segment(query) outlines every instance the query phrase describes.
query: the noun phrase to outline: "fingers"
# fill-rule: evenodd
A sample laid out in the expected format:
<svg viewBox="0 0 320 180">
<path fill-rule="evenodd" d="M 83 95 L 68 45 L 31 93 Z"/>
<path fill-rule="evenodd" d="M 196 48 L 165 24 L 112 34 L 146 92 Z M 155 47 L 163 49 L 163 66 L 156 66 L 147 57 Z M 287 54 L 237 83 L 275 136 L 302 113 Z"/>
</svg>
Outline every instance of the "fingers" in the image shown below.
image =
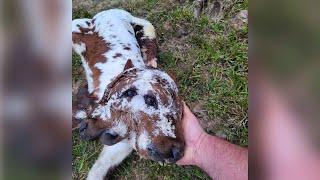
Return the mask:
<svg viewBox="0 0 320 180">
<path fill-rule="evenodd" d="M 189 108 L 183 100 L 184 110 L 183 115 L 183 119 L 184 129 L 188 129 L 188 124 L 190 124 L 189 126 L 194 126 L 198 127 L 199 126 L 198 130 L 200 128 L 201 130 L 201 128 L 200 124 L 198 120 L 191 110 Z"/>
<path fill-rule="evenodd" d="M 184 119 L 188 119 L 192 117 L 192 118 L 196 118 L 195 117 L 189 108 L 183 100 L 184 111 L 183 109 L 184 113 L 183 111 L 184 115 L 183 119 L 184 117 Z"/>
<path fill-rule="evenodd" d="M 186 146 L 184 156 L 183 158 L 176 162 L 179 165 L 191 165 L 193 162 L 193 154 L 195 146 L 197 143 L 198 138 L 202 132 L 202 129 L 197 119 L 189 108 L 186 104 L 187 103 L 183 102 L 184 109 L 183 120 L 183 124 L 184 136 L 186 144 Z"/>
</svg>

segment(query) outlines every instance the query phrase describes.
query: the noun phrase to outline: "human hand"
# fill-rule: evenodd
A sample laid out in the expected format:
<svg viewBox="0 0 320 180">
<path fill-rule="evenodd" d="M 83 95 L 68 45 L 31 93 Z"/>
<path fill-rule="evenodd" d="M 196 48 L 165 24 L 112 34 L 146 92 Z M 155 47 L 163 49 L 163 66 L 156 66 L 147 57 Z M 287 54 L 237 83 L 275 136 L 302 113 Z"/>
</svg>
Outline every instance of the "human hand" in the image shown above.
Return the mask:
<svg viewBox="0 0 320 180">
<path fill-rule="evenodd" d="M 186 105 L 184 103 L 184 114 L 182 126 L 184 132 L 184 136 L 186 145 L 185 148 L 184 157 L 177 162 L 177 164 L 182 165 L 195 165 L 199 167 L 203 170 L 213 179 L 248 179 L 247 175 L 248 165 L 248 153 L 247 149 L 241 147 L 230 143 L 226 141 L 210 135 L 205 132 L 201 127 L 197 119 Z"/>
<path fill-rule="evenodd" d="M 184 132 L 184 136 L 186 145 L 184 155 L 184 157 L 177 162 L 177 164 L 182 165 L 195 165 L 197 164 L 197 160 L 199 156 L 198 151 L 199 150 L 202 143 L 206 136 L 205 132 L 200 125 L 197 118 L 194 115 L 185 103 L 184 104 L 183 121 L 183 125 L 182 125 Z"/>
</svg>

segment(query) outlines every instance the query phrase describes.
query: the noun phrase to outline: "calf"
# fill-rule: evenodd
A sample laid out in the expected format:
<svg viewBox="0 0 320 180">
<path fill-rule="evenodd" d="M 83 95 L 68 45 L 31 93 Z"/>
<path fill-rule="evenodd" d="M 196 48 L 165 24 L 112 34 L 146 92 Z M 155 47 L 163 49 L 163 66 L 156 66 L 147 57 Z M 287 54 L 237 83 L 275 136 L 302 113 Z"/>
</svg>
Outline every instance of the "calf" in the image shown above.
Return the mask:
<svg viewBox="0 0 320 180">
<path fill-rule="evenodd" d="M 168 74 L 157 68 L 156 47 L 156 33 L 151 23 L 143 19 L 134 17 L 124 10 L 114 9 L 98 13 L 91 19 L 75 19 L 72 23 L 72 38 L 74 51 L 80 56 L 85 72 L 87 83 L 87 94 L 82 92 L 88 100 L 79 101 L 85 103 L 74 110 L 74 118 L 80 121 L 80 135 L 83 139 L 90 140 L 98 139 L 105 145 L 98 159 L 89 172 L 88 179 L 103 179 L 110 168 L 117 165 L 135 149 L 140 156 L 157 161 L 169 163 L 174 163 L 182 157 L 184 152 L 184 143 L 182 127 L 182 101 L 178 94 L 177 85 Z"/>
</svg>

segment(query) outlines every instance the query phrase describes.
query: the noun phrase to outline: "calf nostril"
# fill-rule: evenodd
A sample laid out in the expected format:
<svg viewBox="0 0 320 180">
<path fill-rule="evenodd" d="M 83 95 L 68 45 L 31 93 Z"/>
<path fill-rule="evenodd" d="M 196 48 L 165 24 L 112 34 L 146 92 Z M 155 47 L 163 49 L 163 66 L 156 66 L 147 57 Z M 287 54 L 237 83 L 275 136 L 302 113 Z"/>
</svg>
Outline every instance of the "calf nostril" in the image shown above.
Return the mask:
<svg viewBox="0 0 320 180">
<path fill-rule="evenodd" d="M 181 152 L 179 148 L 175 147 L 173 149 L 172 147 L 171 153 L 171 157 L 175 160 L 177 160 L 181 158 Z"/>
<path fill-rule="evenodd" d="M 153 153 L 154 151 L 152 147 L 148 146 L 147 149 L 147 150 L 149 153 Z"/>
<path fill-rule="evenodd" d="M 118 136 L 119 135 L 114 132 L 109 130 L 106 130 L 104 133 L 106 136 L 107 137 L 110 139 L 116 139 Z"/>
<path fill-rule="evenodd" d="M 89 123 L 81 123 L 80 127 L 79 128 L 80 133 L 81 132 L 85 130 L 86 128 L 87 130 L 88 124 Z"/>
</svg>

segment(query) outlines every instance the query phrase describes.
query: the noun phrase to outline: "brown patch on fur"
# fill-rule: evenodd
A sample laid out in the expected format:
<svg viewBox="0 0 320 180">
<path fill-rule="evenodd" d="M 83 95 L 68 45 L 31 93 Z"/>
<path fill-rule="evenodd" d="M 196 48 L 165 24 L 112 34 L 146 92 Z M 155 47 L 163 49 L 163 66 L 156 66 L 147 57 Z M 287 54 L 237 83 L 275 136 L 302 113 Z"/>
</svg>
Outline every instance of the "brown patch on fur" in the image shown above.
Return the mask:
<svg viewBox="0 0 320 180">
<path fill-rule="evenodd" d="M 131 48 L 126 46 L 125 45 L 124 50 L 131 50 Z"/>
<path fill-rule="evenodd" d="M 132 63 L 131 59 L 128 59 L 125 65 L 124 70 L 126 70 L 134 67 L 133 63 Z"/>
<path fill-rule="evenodd" d="M 160 100 L 161 100 L 163 104 L 167 105 L 169 104 L 169 100 L 168 96 L 172 96 L 168 93 L 164 93 L 166 92 L 160 89 L 162 89 L 161 84 L 157 83 L 155 84 L 151 84 L 151 85 L 156 93 L 159 94 L 160 98 Z"/>
<path fill-rule="evenodd" d="M 149 65 L 153 67 L 157 67 L 152 65 L 153 63 L 157 63 L 153 61 L 156 61 L 157 57 L 156 59 L 157 52 L 156 39 L 144 39 L 139 41 L 142 41 L 139 43 L 141 48 L 141 51 L 143 55 L 144 61 L 147 65 Z"/>
<path fill-rule="evenodd" d="M 93 99 L 90 98 L 90 94 L 88 92 L 88 88 L 86 83 L 82 83 L 78 88 L 77 93 L 75 94 L 73 94 L 72 103 L 72 128 L 77 128 L 80 121 L 76 119 L 75 120 L 75 115 L 76 115 L 78 111 L 84 111 L 88 115 L 90 112 L 94 103 Z"/>
<path fill-rule="evenodd" d="M 139 129 L 136 130 L 138 130 L 138 134 L 139 134 L 143 131 L 146 130 L 149 134 L 153 131 L 155 123 L 155 122 L 160 118 L 156 115 L 151 116 L 147 114 L 144 112 L 140 112 L 138 115 L 140 123 L 138 126 Z"/>
<path fill-rule="evenodd" d="M 120 53 L 116 53 L 113 57 L 113 58 L 117 58 L 122 56 L 122 54 Z"/>
<path fill-rule="evenodd" d="M 175 81 L 173 82 L 177 82 L 177 78 L 175 74 L 172 70 L 168 70 L 170 71 L 167 71 L 167 74 Z"/>
<path fill-rule="evenodd" d="M 143 35 L 143 26 L 133 24 L 134 30 L 136 34 L 136 36 L 140 38 L 140 40 Z"/>
<path fill-rule="evenodd" d="M 81 110 L 86 109 L 84 110 L 89 110 L 91 105 L 94 104 L 94 103 L 90 97 L 90 94 L 88 92 L 88 88 L 87 84 L 82 84 L 79 88 L 79 89 L 76 95 L 77 107 L 80 111 L 81 108 Z"/>
<path fill-rule="evenodd" d="M 100 82 L 99 78 L 101 74 L 101 71 L 96 67 L 94 66 L 98 63 L 105 63 L 107 60 L 105 56 L 103 56 L 104 53 L 110 50 L 110 43 L 106 43 L 104 39 L 96 32 L 95 33 L 94 28 L 90 29 L 88 28 L 84 28 L 80 27 L 80 29 L 81 33 L 72 33 L 72 37 L 73 43 L 84 43 L 86 47 L 86 51 L 82 53 L 82 54 L 87 62 L 93 74 L 92 76 L 93 80 L 94 91 L 93 95 L 96 96 L 95 92 L 100 89 L 98 89 Z M 94 33 L 92 34 L 87 34 L 90 30 Z"/>
<path fill-rule="evenodd" d="M 85 121 L 81 123 L 87 123 L 87 127 L 85 131 L 86 136 L 91 137 L 96 137 L 107 128 L 113 127 L 112 126 L 111 122 L 107 121 L 91 119 L 86 119 L 88 120 L 83 120 Z"/>
<path fill-rule="evenodd" d="M 157 83 L 162 84 L 160 85 L 165 86 L 169 84 L 169 82 L 167 80 L 163 79 L 158 76 L 153 77 L 155 78 Z M 177 96 L 175 92 L 171 89 L 167 89 L 167 90 L 170 94 L 170 95 L 173 99 L 174 102 L 176 100 L 176 96 Z"/>
</svg>

